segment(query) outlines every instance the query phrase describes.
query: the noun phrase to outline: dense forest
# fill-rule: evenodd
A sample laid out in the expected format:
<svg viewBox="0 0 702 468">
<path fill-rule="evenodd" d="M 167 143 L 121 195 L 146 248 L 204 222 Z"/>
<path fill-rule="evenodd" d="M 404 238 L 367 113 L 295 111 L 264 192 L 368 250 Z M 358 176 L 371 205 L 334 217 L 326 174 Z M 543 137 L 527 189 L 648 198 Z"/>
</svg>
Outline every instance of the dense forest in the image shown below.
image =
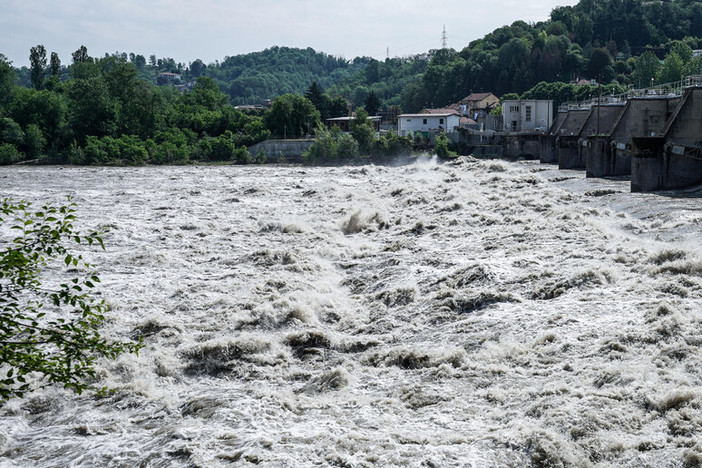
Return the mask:
<svg viewBox="0 0 702 468">
<path fill-rule="evenodd" d="M 460 50 L 440 49 L 417 55 L 380 61 L 366 57 L 348 60 L 307 49 L 276 47 L 207 64 L 197 59 L 185 65 L 168 58 L 116 52 L 99 58 L 89 56 L 84 46 L 74 52 L 67 67 L 54 52 L 48 55 L 43 45 L 30 48 L 30 67 L 14 68 L 0 53 L 0 163 L 34 160 L 51 163 L 104 164 L 181 163 L 194 160 L 247 162 L 265 155 L 249 155 L 247 147 L 270 136 L 291 137 L 315 133 L 325 118 L 347 115 L 349 107 L 364 106 L 372 115 L 384 108 L 413 113 L 427 107 L 443 107 L 472 93 L 489 91 L 501 97 L 549 98 L 559 102 L 584 99 L 601 90 L 594 86 L 577 86 L 570 83 L 581 77 L 605 85 L 602 92 L 617 92 L 680 80 L 683 76 L 700 73 L 701 59 L 692 51 L 702 48 L 702 3 L 688 0 L 649 1 L 635 0 L 582 0 L 575 6 L 553 8 L 549 20 L 530 24 L 520 21 L 497 29 Z M 373 146 L 362 129 L 356 132 L 358 151 L 382 154 L 386 146 L 406 148 L 412 144 L 392 137 Z M 170 86 L 158 86 L 160 73 L 179 73 L 187 93 Z M 255 104 L 274 98 L 273 106 L 264 111 L 243 112 L 232 107 L 237 104 Z M 339 154 L 347 154 L 350 142 L 338 135 L 326 135 L 329 148 L 340 146 Z"/>
<path fill-rule="evenodd" d="M 188 64 L 177 62 L 171 58 L 157 58 L 154 54 L 147 58 L 138 54 L 122 52 L 107 53 L 100 59 L 113 59 L 134 65 L 139 78 L 157 85 L 159 73 L 175 73 L 181 75 L 181 82 L 191 82 L 202 76 L 211 77 L 225 95 L 229 95 L 231 105 L 259 105 L 265 101 L 286 93 L 303 94 L 314 81 L 324 89 L 348 79 L 364 69 L 371 59 L 366 57 L 357 57 L 351 61 L 316 51 L 311 48 L 301 49 L 282 47 L 272 47 L 263 51 L 229 57 L 225 57 L 222 62 L 206 64 L 201 59 L 196 59 Z M 31 87 L 31 70 L 27 67 L 15 69 L 20 86 Z M 60 76 L 62 80 L 70 78 L 67 67 L 60 67 Z"/>
<path fill-rule="evenodd" d="M 0 164 L 11 164 L 30 161 L 47 164 L 182 164 L 194 161 L 212 162 L 261 163 L 269 159 L 264 153 L 250 154 L 248 147 L 269 137 L 298 138 L 307 135 L 322 135 L 322 119 L 349 115 L 348 103 L 344 97 L 327 95 L 321 85 L 313 81 L 302 94 L 288 93 L 277 96 L 268 108 L 240 110 L 231 105 L 229 96 L 222 92 L 212 77 L 200 76 L 186 92 L 172 86 L 156 86 L 143 76 L 146 65 L 119 54 L 94 59 L 83 45 L 72 54 L 72 63 L 65 68 L 54 52 L 49 57 L 43 44 L 30 49 L 30 66 L 27 71 L 28 87 L 18 85 L 15 70 L 0 53 Z M 380 157 L 398 152 L 397 141 L 404 148 L 412 146 L 412 141 L 377 136 L 365 118 L 360 118 L 354 133 L 362 144 L 355 143 L 341 153 L 345 156 L 358 157 L 371 155 Z"/>
<path fill-rule="evenodd" d="M 433 50 L 428 53 L 408 58 L 369 62 L 365 70 L 329 90 L 351 96 L 359 96 L 372 91 L 378 95 L 385 105 L 398 105 L 406 112 L 414 112 L 426 107 L 440 107 L 461 99 L 473 92 L 492 92 L 500 97 L 508 93 L 522 94 L 528 92 L 530 97 L 553 98 L 553 88 L 543 83 L 566 83 L 579 78 L 593 79 L 620 89 L 631 86 L 635 88 L 681 80 L 682 76 L 700 73 L 700 58 L 693 57 L 692 50 L 702 48 L 702 3 L 689 0 L 656 1 L 626 0 L 582 0 L 575 6 L 553 8 L 548 21 L 531 24 L 520 21 L 497 29 L 459 51 L 448 49 Z M 560 84 L 557 89 L 565 101 L 576 97 L 575 88 L 566 93 Z"/>
<path fill-rule="evenodd" d="M 4 56 L 0 55 L 0 165 L 29 160 L 45 163 L 95 164 L 165 164 L 184 163 L 192 160 L 249 162 L 251 157 L 245 147 L 269 137 L 270 133 L 261 116 L 247 115 L 232 107 L 211 78 L 200 77 L 190 92 L 182 93 L 169 86 L 156 86 L 141 78 L 137 65 L 116 55 L 97 59 L 89 56 L 85 46 L 73 53 L 71 66 L 63 67 L 53 52 L 49 63 L 44 45 L 30 48 L 30 87 L 17 86 L 15 72 Z"/>
<path fill-rule="evenodd" d="M 302 94 L 314 81 L 324 89 L 349 78 L 358 71 L 363 70 L 370 59 L 357 57 L 352 61 L 318 52 L 310 48 L 304 49 L 297 49 L 285 47 L 272 47 L 264 51 L 231 57 L 226 57 L 222 62 L 208 65 L 205 71 L 206 76 L 213 78 L 223 91 L 230 96 L 232 104 L 259 104 L 263 101 L 286 93 Z"/>
</svg>

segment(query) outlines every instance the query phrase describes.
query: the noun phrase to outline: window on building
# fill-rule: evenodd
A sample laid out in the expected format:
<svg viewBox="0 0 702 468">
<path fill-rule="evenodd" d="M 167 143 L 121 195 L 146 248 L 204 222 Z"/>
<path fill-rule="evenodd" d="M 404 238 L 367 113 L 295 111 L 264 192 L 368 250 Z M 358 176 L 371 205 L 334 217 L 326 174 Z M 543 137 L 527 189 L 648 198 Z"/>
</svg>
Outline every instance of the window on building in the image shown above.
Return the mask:
<svg viewBox="0 0 702 468">
<path fill-rule="evenodd" d="M 439 124 L 444 124 L 444 119 L 442 118 L 440 119 L 439 120 Z"/>
<path fill-rule="evenodd" d="M 423 124 L 426 125 L 427 123 L 427 119 L 423 119 Z"/>
<path fill-rule="evenodd" d="M 407 119 L 407 122 L 411 122 L 412 120 L 411 119 Z"/>
<path fill-rule="evenodd" d="M 510 112 L 519 112 L 519 106 L 510 106 Z"/>
<path fill-rule="evenodd" d="M 532 117 L 532 107 L 530 106 L 526 106 L 525 111 L 525 120 L 527 121 L 531 121 Z"/>
</svg>

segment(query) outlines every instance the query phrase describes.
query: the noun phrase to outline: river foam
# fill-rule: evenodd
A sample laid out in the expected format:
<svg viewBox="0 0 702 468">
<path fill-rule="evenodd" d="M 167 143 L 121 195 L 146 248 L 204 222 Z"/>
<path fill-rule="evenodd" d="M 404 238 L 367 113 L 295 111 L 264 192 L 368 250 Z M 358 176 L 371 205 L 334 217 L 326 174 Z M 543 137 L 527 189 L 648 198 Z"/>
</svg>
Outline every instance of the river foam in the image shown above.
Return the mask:
<svg viewBox="0 0 702 468">
<path fill-rule="evenodd" d="M 464 159 L 447 164 L 429 161 L 398 167 L 344 167 L 332 168 L 257 166 L 106 168 L 10 167 L 0 172 L 0 194 L 42 203 L 74 197 L 81 227 L 102 229 L 107 251 L 85 252 L 101 273 L 101 293 L 112 307 L 103 331 L 109 336 L 145 339 L 141 353 L 99 364 L 100 381 L 117 391 L 104 399 L 49 387 L 0 407 L 0 464 L 11 466 L 216 466 L 256 464 L 267 466 L 650 466 L 700 466 L 702 419 L 702 212 L 699 198 L 628 193 L 628 181 L 585 179 L 583 173 L 534 164 Z"/>
</svg>

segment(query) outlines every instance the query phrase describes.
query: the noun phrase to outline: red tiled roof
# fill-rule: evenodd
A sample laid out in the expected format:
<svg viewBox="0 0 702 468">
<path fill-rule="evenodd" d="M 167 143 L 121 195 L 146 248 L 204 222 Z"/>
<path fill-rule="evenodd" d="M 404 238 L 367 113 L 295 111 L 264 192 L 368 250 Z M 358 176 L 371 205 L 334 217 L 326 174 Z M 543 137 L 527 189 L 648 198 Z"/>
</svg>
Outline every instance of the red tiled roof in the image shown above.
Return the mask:
<svg viewBox="0 0 702 468">
<path fill-rule="evenodd" d="M 424 109 L 419 112 L 422 114 L 451 114 L 460 115 L 460 113 L 455 109 L 449 106 L 450 107 L 438 109 Z"/>
<path fill-rule="evenodd" d="M 462 100 L 465 101 L 478 102 L 490 96 L 492 93 L 488 92 L 486 93 L 473 93 Z"/>
</svg>

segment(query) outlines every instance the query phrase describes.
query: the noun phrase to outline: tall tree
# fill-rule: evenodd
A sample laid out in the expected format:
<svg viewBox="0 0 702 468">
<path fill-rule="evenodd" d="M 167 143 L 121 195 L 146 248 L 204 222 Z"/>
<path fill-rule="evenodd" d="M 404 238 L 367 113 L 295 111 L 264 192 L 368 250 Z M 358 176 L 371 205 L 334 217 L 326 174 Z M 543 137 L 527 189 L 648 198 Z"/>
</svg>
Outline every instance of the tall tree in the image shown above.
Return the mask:
<svg viewBox="0 0 702 468">
<path fill-rule="evenodd" d="M 632 76 L 633 85 L 638 88 L 644 88 L 649 86 L 656 78 L 661 65 L 659 60 L 654 53 L 650 51 L 646 51 L 636 59 Z"/>
<path fill-rule="evenodd" d="M 60 72 L 61 64 L 60 58 L 56 52 L 52 52 L 50 56 L 50 75 L 53 76 L 58 76 Z"/>
<path fill-rule="evenodd" d="M 3 54 L 0 54 L 0 117 L 2 117 L 5 106 L 10 103 L 14 92 L 16 80 L 15 72 L 11 64 Z"/>
<path fill-rule="evenodd" d="M 192 78 L 197 78 L 203 75 L 204 72 L 206 68 L 206 66 L 202 61 L 201 59 L 197 59 L 191 63 L 190 66 L 190 71 Z"/>
<path fill-rule="evenodd" d="M 324 114 L 322 107 L 324 102 L 323 97 L 324 90 L 315 80 L 309 87 L 303 96 L 306 98 L 319 110 L 321 114 Z"/>
<path fill-rule="evenodd" d="M 91 59 L 88 55 L 87 50 L 87 49 L 84 45 L 80 45 L 82 46 L 72 54 L 72 56 L 73 64 L 80 63 L 85 63 L 92 60 Z"/>
<path fill-rule="evenodd" d="M 595 78 L 602 75 L 606 67 L 611 66 L 612 62 L 611 56 L 606 48 L 598 48 L 593 51 L 590 57 L 586 72 L 589 78 Z"/>
<path fill-rule="evenodd" d="M 680 81 L 683 77 L 684 67 L 685 64 L 682 58 L 675 52 L 668 53 L 665 58 L 662 66 L 659 71 L 658 80 L 659 83 L 667 83 Z"/>
<path fill-rule="evenodd" d="M 46 50 L 43 45 L 38 45 L 30 49 L 30 74 L 32 87 L 38 90 L 41 90 L 43 86 L 45 71 L 47 65 Z"/>
<path fill-rule="evenodd" d="M 378 112 L 381 106 L 381 102 L 375 91 L 371 89 L 365 101 L 365 108 L 369 115 L 373 116 L 377 115 Z"/>
</svg>

